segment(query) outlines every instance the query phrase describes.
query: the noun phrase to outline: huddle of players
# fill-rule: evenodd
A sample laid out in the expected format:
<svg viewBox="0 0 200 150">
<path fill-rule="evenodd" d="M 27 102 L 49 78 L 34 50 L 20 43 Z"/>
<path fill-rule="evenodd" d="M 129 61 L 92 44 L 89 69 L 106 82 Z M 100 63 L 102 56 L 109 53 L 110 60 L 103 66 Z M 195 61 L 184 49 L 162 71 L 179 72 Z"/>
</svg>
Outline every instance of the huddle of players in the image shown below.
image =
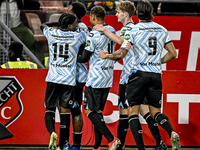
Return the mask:
<svg viewBox="0 0 200 150">
<path fill-rule="evenodd" d="M 46 78 L 47 84 L 45 99 L 45 124 L 50 136 L 49 149 L 68 149 L 77 150 L 81 149 L 81 142 L 83 122 L 81 110 L 83 86 L 86 86 L 85 91 L 84 106 L 86 115 L 90 119 L 94 126 L 95 132 L 95 144 L 93 149 L 101 150 L 101 146 L 102 134 L 108 141 L 109 150 L 121 149 L 125 149 L 125 138 L 130 124 L 131 131 L 134 137 L 136 143 L 139 150 L 145 150 L 142 135 L 142 130 L 137 113 L 133 113 L 132 108 L 136 107 L 140 113 L 148 123 L 151 132 L 156 141 L 156 145 L 155 150 L 163 150 L 168 149 L 162 140 L 157 123 L 167 131 L 172 142 L 172 150 L 180 149 L 179 136 L 174 131 L 169 120 L 166 115 L 160 113 L 161 104 L 159 103 L 162 90 L 161 88 L 158 94 L 154 91 L 149 93 L 144 97 L 136 99 L 136 103 L 126 100 L 125 92 L 130 99 L 136 95 L 129 95 L 127 91 L 133 87 L 130 86 L 133 80 L 138 77 L 134 71 L 134 63 L 137 64 L 137 59 L 134 60 L 135 55 L 134 43 L 130 37 L 138 29 L 131 19 L 136 10 L 134 4 L 129 1 L 123 1 L 116 7 L 116 14 L 118 21 L 124 25 L 121 30 L 120 37 L 115 34 L 115 29 L 104 22 L 106 12 L 103 7 L 99 6 L 93 7 L 90 12 L 90 21 L 94 30 L 89 32 L 88 27 L 80 20 L 86 13 L 85 6 L 79 2 L 73 2 L 68 8 L 67 12 L 61 15 L 58 22 L 47 22 L 41 25 L 41 29 L 48 40 L 49 50 L 49 70 Z M 107 127 L 102 114 L 113 80 L 114 60 L 123 59 L 124 64 L 119 84 L 119 107 L 120 113 L 118 129 L 118 138 L 114 136 Z M 137 9 L 138 18 L 148 24 L 152 18 L 153 7 L 148 0 L 142 0 L 138 2 Z M 54 118 L 57 105 L 59 106 L 60 120 L 60 134 L 58 148 L 57 141 L 58 136 L 55 132 L 55 122 Z M 170 42 L 172 44 L 165 28 L 151 23 L 150 28 L 159 27 L 160 30 L 157 34 L 163 34 L 165 38 L 161 49 Z M 69 144 L 70 114 L 72 114 L 73 128 L 73 145 Z M 146 69 L 144 72 L 152 72 L 159 75 L 154 77 L 160 79 L 161 70 L 158 66 L 158 72 Z M 123 46 L 118 51 L 114 52 L 115 42 Z M 155 40 L 153 37 L 150 41 L 150 47 L 155 48 Z M 174 56 L 169 58 L 166 56 L 166 61 L 158 60 L 165 63 L 175 58 Z M 166 49 L 170 51 L 175 50 L 173 46 Z M 87 71 L 87 63 L 89 60 L 89 70 Z M 149 109 L 149 104 L 156 108 Z M 142 24 L 143 29 L 149 25 Z M 157 112 L 152 115 L 151 110 Z M 162 88 L 162 82 L 158 86 Z M 156 101 L 151 100 L 155 96 Z M 55 25 L 60 28 L 54 28 Z M 142 40 L 141 36 L 146 36 L 141 34 L 140 37 Z"/>
</svg>

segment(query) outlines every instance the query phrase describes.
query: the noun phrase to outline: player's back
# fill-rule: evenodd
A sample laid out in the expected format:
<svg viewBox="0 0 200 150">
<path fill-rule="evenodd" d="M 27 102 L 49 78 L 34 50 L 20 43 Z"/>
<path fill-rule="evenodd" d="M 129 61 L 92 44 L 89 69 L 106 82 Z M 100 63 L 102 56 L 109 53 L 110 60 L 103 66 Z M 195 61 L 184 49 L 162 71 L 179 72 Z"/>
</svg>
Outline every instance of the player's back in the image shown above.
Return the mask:
<svg viewBox="0 0 200 150">
<path fill-rule="evenodd" d="M 105 50 L 105 49 L 110 53 L 114 53 L 115 43 L 109 39 L 106 35 L 101 32 L 93 30 L 92 30 L 88 36 L 85 50 L 91 51 L 93 52 L 89 62 L 89 69 L 88 78 L 86 84 L 86 86 L 91 86 L 94 88 L 103 88 L 110 87 L 112 86 L 113 78 L 114 61 L 110 60 L 102 59 L 98 56 L 100 52 Z M 115 29 L 112 27 L 108 25 L 104 25 L 105 28 L 111 32 L 115 33 Z"/>
<path fill-rule="evenodd" d="M 151 22 L 141 22 L 135 25 L 128 34 L 126 34 L 124 38 L 127 40 L 131 38 L 130 42 L 133 42 L 133 48 L 134 56 L 133 63 L 134 65 L 132 70 L 134 73 L 137 69 L 138 70 L 149 72 L 161 73 L 161 56 L 164 46 L 167 42 L 171 41 L 168 35 L 168 31 L 162 26 L 154 22 L 149 21 Z"/>
<path fill-rule="evenodd" d="M 63 31 L 59 29 L 52 28 L 49 28 L 45 29 L 44 34 L 47 38 L 48 42 L 50 59 L 50 62 L 48 74 L 46 78 L 46 81 L 63 84 L 71 85 L 75 85 L 76 70 L 77 56 L 80 45 L 84 43 L 86 39 L 85 35 L 81 32 L 73 31 Z"/>
</svg>

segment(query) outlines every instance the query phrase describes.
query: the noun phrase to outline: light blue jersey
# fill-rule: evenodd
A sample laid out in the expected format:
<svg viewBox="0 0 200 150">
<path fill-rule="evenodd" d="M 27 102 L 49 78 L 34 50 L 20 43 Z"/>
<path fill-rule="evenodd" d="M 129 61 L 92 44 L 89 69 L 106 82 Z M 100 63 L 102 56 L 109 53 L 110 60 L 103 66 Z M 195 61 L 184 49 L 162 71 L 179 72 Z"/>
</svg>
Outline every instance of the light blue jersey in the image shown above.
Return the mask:
<svg viewBox="0 0 200 150">
<path fill-rule="evenodd" d="M 121 47 L 124 48 L 125 44 L 129 41 L 133 44 L 133 50 L 134 54 L 133 65 L 131 70 L 132 72 L 136 72 L 138 70 L 147 72 L 162 73 L 161 62 L 161 55 L 164 47 L 167 43 L 171 42 L 171 39 L 169 38 L 168 31 L 162 26 L 154 22 L 150 21 L 151 22 L 141 22 L 132 27 L 131 31 L 126 31 L 124 38 L 124 42 Z"/>
<path fill-rule="evenodd" d="M 86 35 L 82 32 L 72 31 L 64 31 L 50 27 L 45 27 L 43 30 L 44 34 L 48 41 L 49 51 L 50 61 L 48 73 L 46 79 L 47 82 L 52 82 L 62 84 L 75 86 L 76 84 L 76 73 L 77 55 L 81 44 L 85 43 L 86 39 Z"/>
<path fill-rule="evenodd" d="M 85 83 L 87 78 L 87 63 L 77 63 L 77 68 L 76 79 L 78 82 Z M 78 32 L 82 32 L 87 36 L 89 33 L 88 27 L 82 22 L 79 22 L 78 25 L 77 30 Z"/>
<path fill-rule="evenodd" d="M 120 81 L 119 84 L 126 84 L 128 80 L 128 78 L 131 73 L 131 69 L 133 64 L 132 65 L 132 60 L 134 57 L 134 55 L 133 50 L 129 50 L 129 52 L 127 54 L 123 59 L 123 67 L 122 72 L 120 77 Z M 131 30 L 133 28 L 130 28 L 136 24 L 133 23 L 129 23 L 127 24 L 123 27 L 122 28 L 120 32 L 120 37 L 125 35 L 125 33 L 127 30 Z M 130 48 L 133 49 L 133 47 Z"/>
<path fill-rule="evenodd" d="M 113 78 L 114 62 L 114 61 L 100 58 L 99 55 L 100 52 L 105 50 L 106 48 L 109 53 L 113 53 L 114 51 L 115 45 L 106 35 L 101 32 L 93 30 L 92 30 L 88 36 L 87 37 L 87 41 L 86 45 L 85 50 L 92 52 L 93 52 L 89 62 L 89 67 L 88 78 L 86 84 L 87 87 L 90 86 L 93 88 L 105 88 L 112 87 Z M 104 25 L 105 28 L 111 32 L 115 34 L 115 29 L 112 27 L 108 25 Z"/>
</svg>

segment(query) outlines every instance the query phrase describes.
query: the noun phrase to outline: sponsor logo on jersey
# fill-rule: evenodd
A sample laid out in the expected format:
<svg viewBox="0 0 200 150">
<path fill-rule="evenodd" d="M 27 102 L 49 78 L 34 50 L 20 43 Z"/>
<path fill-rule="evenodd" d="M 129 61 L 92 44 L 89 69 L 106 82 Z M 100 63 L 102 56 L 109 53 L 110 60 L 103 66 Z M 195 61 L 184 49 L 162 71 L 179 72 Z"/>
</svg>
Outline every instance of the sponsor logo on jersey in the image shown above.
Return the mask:
<svg viewBox="0 0 200 150">
<path fill-rule="evenodd" d="M 121 33 L 123 36 L 125 34 L 126 30 L 127 29 L 123 29 Z"/>
<path fill-rule="evenodd" d="M 90 40 L 87 40 L 86 44 L 86 48 L 88 46 L 90 46 L 91 42 Z"/>
</svg>

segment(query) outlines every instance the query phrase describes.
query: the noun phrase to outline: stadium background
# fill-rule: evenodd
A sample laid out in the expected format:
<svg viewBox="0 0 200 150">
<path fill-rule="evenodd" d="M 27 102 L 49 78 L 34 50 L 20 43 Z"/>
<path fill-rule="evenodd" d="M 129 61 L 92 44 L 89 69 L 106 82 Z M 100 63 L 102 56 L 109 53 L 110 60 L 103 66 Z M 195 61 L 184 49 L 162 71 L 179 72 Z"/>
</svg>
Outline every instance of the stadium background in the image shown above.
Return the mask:
<svg viewBox="0 0 200 150">
<path fill-rule="evenodd" d="M 154 21 L 162 25 L 168 29 L 171 38 L 178 53 L 178 57 L 170 63 L 162 66 L 164 71 L 162 76 L 163 84 L 163 104 L 162 111 L 167 114 L 171 121 L 176 132 L 178 132 L 180 136 L 180 142 L 182 146 L 191 150 L 200 147 L 199 134 L 200 136 L 200 127 L 198 119 L 200 111 L 199 109 L 200 101 L 200 82 L 199 78 L 200 74 L 200 56 L 199 52 L 200 44 L 200 16 L 171 16 L 154 16 L 153 22 Z M 14 135 L 13 138 L 2 140 L 0 140 L 0 148 L 6 147 L 7 148 L 14 146 L 15 148 L 19 146 L 26 147 L 45 147 L 49 141 L 49 135 L 45 128 L 44 119 L 44 98 L 46 83 L 45 84 L 46 69 L 28 70 L 19 70 L 15 69 L 11 70 L 6 70 L 0 69 L 0 101 L 3 101 L 5 90 L 9 88 L 9 83 L 14 82 L 20 86 L 21 86 L 21 90 L 14 91 L 14 94 L 8 96 L 7 102 L 0 106 L 0 122 L 6 126 Z M 116 135 L 118 120 L 118 109 L 117 105 L 118 85 L 123 62 L 119 61 L 115 65 L 113 88 L 111 88 L 104 112 L 106 122 L 111 131 Z M 83 112 L 84 122 L 82 145 L 86 147 L 94 144 L 93 130 L 93 126 Z M 151 134 L 145 121 L 140 118 L 142 124 L 145 144 L 148 147 L 153 147 L 155 142 Z M 112 26 L 118 31 L 121 29 L 122 25 L 117 22 L 117 18 L 113 15 L 107 15 L 105 21 L 108 24 Z M 129 147 L 135 147 L 135 143 L 129 129 L 125 144 Z M 160 128 L 161 134 L 168 147 L 171 146 L 170 141 L 165 131 Z M 90 27 L 89 15 L 86 15 L 82 20 Z M 58 132 L 59 122 L 59 117 L 57 112 L 56 122 L 56 129 Z M 45 17 L 47 21 L 50 16 L 51 12 L 45 12 Z M 106 146 L 108 143 L 104 137 L 101 145 Z M 44 13 L 33 12 L 41 17 Z M 133 16 L 133 21 L 138 22 L 137 17 Z M 70 141 L 72 144 L 72 131 L 71 129 Z M 117 45 L 116 50 L 120 47 Z M 44 18 L 39 18 L 44 21 Z M 25 55 L 29 55 L 26 52 Z"/>
</svg>

